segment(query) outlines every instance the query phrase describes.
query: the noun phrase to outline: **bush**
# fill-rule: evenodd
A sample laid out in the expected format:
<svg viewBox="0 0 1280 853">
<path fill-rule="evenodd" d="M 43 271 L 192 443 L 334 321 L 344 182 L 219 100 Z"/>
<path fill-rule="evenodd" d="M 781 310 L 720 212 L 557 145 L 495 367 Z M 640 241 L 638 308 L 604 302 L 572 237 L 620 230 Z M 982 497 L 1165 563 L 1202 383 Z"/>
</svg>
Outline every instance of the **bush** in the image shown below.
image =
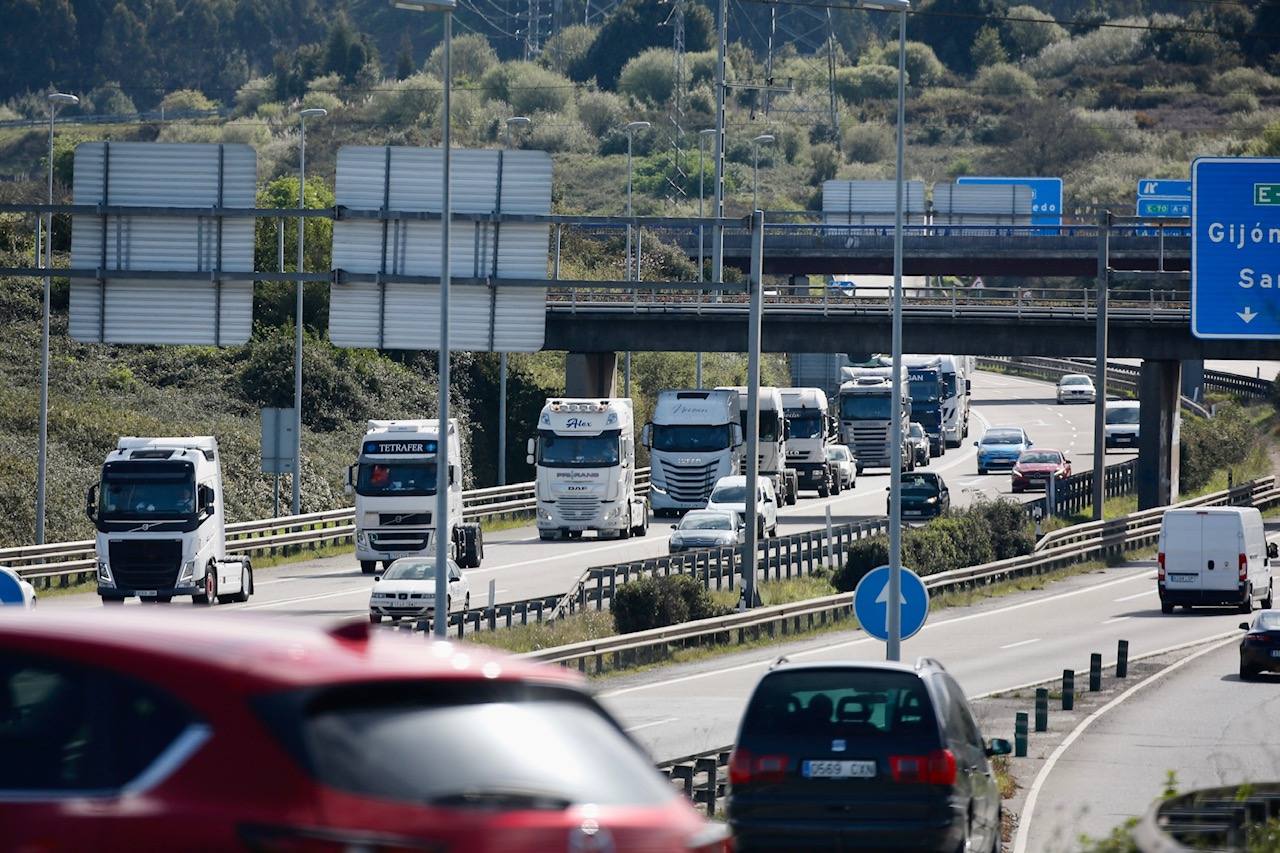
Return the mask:
<svg viewBox="0 0 1280 853">
<path fill-rule="evenodd" d="M 1026 72 L 1009 64 L 1003 63 L 985 67 L 979 73 L 975 83 L 978 90 L 984 95 L 996 97 L 1017 99 L 1034 97 L 1037 93 L 1037 82 Z"/>
<path fill-rule="evenodd" d="M 621 634 L 647 630 L 725 614 L 729 610 L 717 606 L 709 593 L 697 579 L 690 575 L 673 575 L 658 577 L 644 577 L 618 587 L 611 603 L 616 630 Z"/>
<path fill-rule="evenodd" d="M 713 88 L 716 75 L 717 52 L 712 50 L 686 54 L 685 66 L 688 77 L 688 85 L 691 89 L 700 84 L 705 83 L 710 84 Z M 730 80 L 735 79 L 733 63 L 726 55 L 726 78 Z"/>
<path fill-rule="evenodd" d="M 300 107 L 304 109 L 321 108 L 326 110 L 331 114 L 343 106 L 342 100 L 335 94 L 323 91 L 312 91 L 303 96 Z"/>
<path fill-rule="evenodd" d="M 480 81 L 487 98 L 505 101 L 510 104 L 515 114 L 529 116 L 537 112 L 558 112 L 564 109 L 572 97 L 573 85 L 567 78 L 535 63 L 520 61 L 495 65 L 485 72 Z"/>
<path fill-rule="evenodd" d="M 540 62 L 557 73 L 567 76 L 570 68 L 584 57 L 594 41 L 599 29 L 588 25 L 576 24 L 561 29 L 546 42 L 540 57 Z"/>
<path fill-rule="evenodd" d="M 1139 56 L 1143 46 L 1142 29 L 1101 28 L 1081 36 L 1047 46 L 1033 59 L 1027 63 L 1027 69 L 1038 78 L 1063 76 L 1080 68 L 1099 68 L 1123 65 L 1131 62 Z M 1144 25 L 1147 21 L 1140 19 L 1121 19 L 1118 23 Z"/>
<path fill-rule="evenodd" d="M 1241 112 L 1250 113 L 1255 112 L 1261 107 L 1257 96 L 1248 92 L 1239 91 L 1224 96 L 1221 102 L 1222 107 L 1226 112 L 1237 113 Z"/>
<path fill-rule="evenodd" d="M 927 87 L 940 83 L 945 73 L 945 67 L 930 46 L 921 42 L 910 41 L 906 43 L 905 67 L 911 84 L 920 87 Z M 880 49 L 876 63 L 896 69 L 898 64 L 898 47 L 896 41 L 890 41 Z M 823 81 L 825 85 L 825 74 Z"/>
<path fill-rule="evenodd" d="M 674 54 L 670 49 L 656 47 L 647 49 L 627 62 L 619 76 L 618 89 L 621 93 L 629 95 L 653 105 L 665 104 L 672 96 L 675 84 L 674 71 Z"/>
<path fill-rule="evenodd" d="M 1254 428 L 1240 406 L 1232 401 L 1219 405 L 1213 418 L 1186 417 L 1181 421 L 1180 444 L 1180 486 L 1185 491 L 1194 491 L 1207 485 L 1216 471 L 1241 463 L 1248 458 L 1258 437 Z"/>
<path fill-rule="evenodd" d="M 545 121 L 534 122 L 522 146 L 530 149 L 561 153 L 573 152 L 584 153 L 593 153 L 596 148 L 596 140 L 580 121 L 564 114 L 546 115 Z"/>
<path fill-rule="evenodd" d="M 893 149 L 894 141 L 893 131 L 885 124 L 856 124 L 848 128 L 844 135 L 843 146 L 847 157 L 850 161 L 860 163 L 876 163 L 888 158 Z"/>
<path fill-rule="evenodd" d="M 627 103 L 614 93 L 591 90 L 582 92 L 578 97 L 577 102 L 578 115 L 584 126 L 597 138 L 602 137 L 610 131 L 622 125 Z"/>
<path fill-rule="evenodd" d="M 1020 5 L 1009 9 L 1008 18 L 1021 20 L 1006 20 L 1004 27 L 1003 39 L 1014 59 L 1032 58 L 1048 46 L 1067 39 L 1069 33 L 1054 21 L 1053 16 L 1032 6 Z"/>
<path fill-rule="evenodd" d="M 216 104 L 199 91 L 190 89 L 172 91 L 161 100 L 160 107 L 165 113 L 179 113 L 206 112 L 216 109 Z"/>
<path fill-rule="evenodd" d="M 425 73 L 419 73 L 398 81 L 389 81 L 375 91 L 365 107 L 366 116 L 376 124 L 397 127 L 415 125 L 425 119 L 429 124 L 435 122 L 443 97 L 442 84 L 437 78 Z"/>
<path fill-rule="evenodd" d="M 888 564 L 888 539 L 883 536 L 875 536 L 854 541 L 846 550 L 844 564 L 833 574 L 832 584 L 838 592 L 852 592 L 863 577 L 877 567 Z"/>
<path fill-rule="evenodd" d="M 819 186 L 825 181 L 835 179 L 840 163 L 840 155 L 835 146 L 825 143 L 821 143 L 810 147 L 810 158 L 812 166 L 809 178 L 810 185 Z"/>
<path fill-rule="evenodd" d="M 869 100 L 896 98 L 898 83 L 897 69 L 886 65 L 865 65 L 838 69 L 836 73 L 836 91 L 847 102 L 859 104 Z"/>
<path fill-rule="evenodd" d="M 1012 500 L 1002 498 L 997 500 L 981 502 L 967 510 L 989 534 L 994 560 L 1002 560 L 1031 553 L 1035 545 L 1034 528 L 1021 504 Z"/>
<path fill-rule="evenodd" d="M 490 68 L 498 64 L 498 56 L 485 37 L 479 34 L 465 34 L 452 38 L 451 67 L 454 81 L 479 81 Z M 424 70 L 439 79 L 443 79 L 443 44 L 439 44 L 432 51 L 425 62 Z"/>
<path fill-rule="evenodd" d="M 1242 67 L 1233 69 L 1220 73 L 1212 79 L 1208 87 L 1209 92 L 1218 95 L 1228 95 L 1238 92 L 1253 94 L 1273 94 L 1280 91 L 1280 79 L 1259 69 Z"/>
<path fill-rule="evenodd" d="M 234 107 L 233 116 L 238 117 L 254 115 L 262 104 L 272 101 L 275 88 L 274 81 L 269 77 L 258 77 L 250 80 L 238 89 L 234 97 Z"/>
<path fill-rule="evenodd" d="M 137 110 L 133 102 L 124 92 L 117 82 L 107 82 L 97 87 L 86 96 L 87 105 L 82 104 L 82 110 L 101 115 L 118 115 L 125 116 L 137 114 Z"/>
</svg>

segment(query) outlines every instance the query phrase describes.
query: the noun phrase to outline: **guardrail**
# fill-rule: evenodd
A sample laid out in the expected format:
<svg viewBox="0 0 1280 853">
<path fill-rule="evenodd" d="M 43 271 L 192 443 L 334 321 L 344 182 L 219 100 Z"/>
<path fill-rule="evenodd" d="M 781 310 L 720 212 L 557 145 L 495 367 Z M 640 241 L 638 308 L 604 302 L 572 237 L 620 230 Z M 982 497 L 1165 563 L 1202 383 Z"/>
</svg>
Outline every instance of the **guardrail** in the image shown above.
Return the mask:
<svg viewBox="0 0 1280 853">
<path fill-rule="evenodd" d="M 1155 802 L 1142 817 L 1132 833 L 1136 848 L 1144 853 L 1179 853 L 1200 850 L 1220 850 L 1241 851 L 1265 848 L 1250 846 L 1251 830 L 1257 831 L 1280 820 L 1280 782 L 1262 782 L 1197 790 Z"/>
<path fill-rule="evenodd" d="M 992 367 L 1053 382 L 1070 373 L 1086 373 L 1092 370 L 1092 360 L 1059 359 L 1042 357 L 998 357 L 978 356 L 977 361 L 979 366 Z M 1138 369 L 1131 366 L 1108 362 L 1107 379 L 1108 387 L 1125 391 L 1138 396 Z M 1203 417 L 1210 417 L 1210 411 L 1199 402 L 1183 396 L 1181 400 L 1181 407 Z"/>
<path fill-rule="evenodd" d="M 1054 517 L 1078 512 L 1091 505 L 1094 470 L 1090 469 L 1054 481 L 1052 492 L 1052 508 L 1048 489 L 1045 496 L 1023 504 L 1028 513 L 1033 515 L 1038 506 L 1043 517 Z M 1137 488 L 1137 459 L 1130 459 L 1124 462 L 1106 466 L 1104 473 L 1103 493 L 1105 498 L 1110 498 L 1132 494 Z"/>
<path fill-rule="evenodd" d="M 226 524 L 227 547 L 230 552 L 250 555 L 275 554 L 292 548 L 317 548 L 349 544 L 354 534 L 354 507 L 296 515 Z M 16 569 L 20 576 L 45 589 L 56 581 L 61 587 L 90 579 L 96 570 L 95 544 L 93 539 L 0 549 L 0 564 Z M 470 522 L 530 514 L 535 508 L 534 483 L 530 482 L 464 491 L 464 518 Z M 647 494 L 649 468 L 639 468 L 636 472 L 636 487 L 639 494 Z"/>
</svg>

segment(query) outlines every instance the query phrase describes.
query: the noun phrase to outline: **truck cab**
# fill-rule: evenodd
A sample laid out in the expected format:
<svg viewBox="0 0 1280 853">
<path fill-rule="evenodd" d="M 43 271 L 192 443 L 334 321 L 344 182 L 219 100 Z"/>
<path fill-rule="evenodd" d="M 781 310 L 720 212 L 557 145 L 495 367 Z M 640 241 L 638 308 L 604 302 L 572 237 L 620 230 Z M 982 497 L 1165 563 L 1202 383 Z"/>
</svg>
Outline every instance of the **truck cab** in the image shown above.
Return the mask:
<svg viewBox="0 0 1280 853">
<path fill-rule="evenodd" d="M 739 419 L 738 392 L 729 390 L 684 389 L 659 391 L 652 421 L 644 426 L 641 443 L 650 451 L 650 473 L 649 504 L 655 515 L 678 514 L 705 506 L 714 485 L 720 478 L 741 473 L 743 462 L 743 434 Z"/>
<path fill-rule="evenodd" d="M 839 482 L 826 455 L 827 446 L 834 443 L 837 433 L 834 421 L 829 413 L 826 393 L 818 388 L 780 388 L 789 434 L 787 441 L 787 468 L 796 470 L 799 489 L 814 489 L 821 498 L 839 491 Z"/>
<path fill-rule="evenodd" d="M 904 374 L 900 390 L 901 406 L 895 414 L 892 405 L 893 386 L 890 367 L 865 367 L 842 368 L 846 380 L 840 387 L 838 398 L 841 441 L 850 448 L 857 460 L 857 471 L 860 475 L 864 468 L 875 467 L 889 468 L 892 460 L 892 425 L 895 417 L 900 421 L 902 438 L 902 470 L 910 470 L 913 466 L 905 441 L 909 426 L 911 401 L 907 379 Z"/>
<path fill-rule="evenodd" d="M 904 363 L 908 378 L 911 401 L 911 422 L 920 424 L 928 438 L 929 448 L 928 454 L 931 459 L 944 455 L 947 445 L 947 439 L 944 430 L 944 419 L 943 408 L 947 393 L 945 378 L 942 373 L 940 360 L 936 358 L 906 357 Z"/>
<path fill-rule="evenodd" d="M 648 510 L 645 501 L 637 493 L 635 483 L 634 426 L 631 400 L 623 398 L 557 398 L 548 400 L 539 416 L 538 434 L 528 441 L 528 462 L 535 465 L 536 525 L 542 540 L 579 538 L 585 530 L 620 539 L 647 534 Z"/>
<path fill-rule="evenodd" d="M 799 487 L 797 471 L 787 466 L 787 443 L 789 431 L 780 390 L 775 387 L 760 387 L 758 394 L 759 420 L 758 443 L 758 474 L 772 479 L 779 504 L 794 505 L 797 500 Z M 718 390 L 735 391 L 738 395 L 740 427 L 745 438 L 748 433 L 746 424 L 748 404 L 748 389 L 744 387 L 722 387 Z"/>
<path fill-rule="evenodd" d="M 253 591 L 252 565 L 247 557 L 226 555 L 224 499 L 217 441 L 213 436 L 195 437 L 122 437 L 104 462 L 99 481 L 86 494 L 86 514 L 95 526 L 97 591 L 104 604 L 119 603 L 134 595 L 145 601 L 167 602 L 176 596 L 191 595 L 195 604 L 246 601 Z"/>
<path fill-rule="evenodd" d="M 364 573 L 374 573 L 380 560 L 384 567 L 400 557 L 434 555 L 437 531 L 443 529 L 451 539 L 451 556 L 462 568 L 478 568 L 483 558 L 483 538 L 479 523 L 464 521 L 462 494 L 462 448 L 456 419 L 449 419 L 447 439 L 442 439 L 438 419 L 417 420 L 369 420 L 356 464 L 347 469 L 347 492 L 355 496 L 355 532 L 356 556 Z M 448 468 L 448 516 L 442 524 L 436 516 L 437 472 L 443 442 Z"/>
</svg>

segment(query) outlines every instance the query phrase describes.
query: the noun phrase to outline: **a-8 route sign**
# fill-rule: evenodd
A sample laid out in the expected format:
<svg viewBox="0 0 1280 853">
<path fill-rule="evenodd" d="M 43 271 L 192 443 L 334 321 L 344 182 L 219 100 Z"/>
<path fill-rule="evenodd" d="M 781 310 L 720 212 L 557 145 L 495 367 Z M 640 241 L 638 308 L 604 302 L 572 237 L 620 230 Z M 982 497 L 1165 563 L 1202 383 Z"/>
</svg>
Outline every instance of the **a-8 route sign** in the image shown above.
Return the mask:
<svg viewBox="0 0 1280 853">
<path fill-rule="evenodd" d="M 1280 158 L 1199 158 L 1192 165 L 1191 330 L 1199 338 L 1280 339 Z"/>
</svg>

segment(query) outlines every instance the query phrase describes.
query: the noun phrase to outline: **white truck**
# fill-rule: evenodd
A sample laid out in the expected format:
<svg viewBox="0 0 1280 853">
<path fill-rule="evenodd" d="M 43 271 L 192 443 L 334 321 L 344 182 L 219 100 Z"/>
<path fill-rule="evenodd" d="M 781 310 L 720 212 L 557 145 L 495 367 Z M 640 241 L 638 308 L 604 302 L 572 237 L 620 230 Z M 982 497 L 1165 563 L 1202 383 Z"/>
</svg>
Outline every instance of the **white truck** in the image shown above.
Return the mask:
<svg viewBox="0 0 1280 853">
<path fill-rule="evenodd" d="M 644 426 L 641 442 L 650 452 L 650 482 L 648 500 L 655 515 L 676 514 L 705 507 L 713 487 L 720 478 L 741 473 L 743 465 L 743 434 L 739 419 L 738 394 L 731 390 L 684 389 L 659 391 L 652 421 Z"/>
<path fill-rule="evenodd" d="M 622 539 L 647 534 L 649 514 L 645 500 L 637 494 L 635 481 L 634 420 L 631 400 L 623 398 L 557 398 L 548 400 L 539 415 L 538 435 L 528 440 L 528 462 L 535 465 L 536 525 L 542 540 L 579 538 L 585 530 Z"/>
<path fill-rule="evenodd" d="M 96 527 L 97 591 L 104 604 L 120 603 L 133 595 L 145 601 L 168 602 L 175 596 L 191 595 L 197 605 L 247 600 L 253 592 L 253 571 L 249 557 L 226 554 L 224 503 L 218 446 L 213 436 L 192 437 L 122 437 L 103 463 L 99 484 L 90 487 L 86 497 L 86 514 Z"/>
<path fill-rule="evenodd" d="M 441 439 L 438 419 L 415 420 L 368 420 L 357 463 L 348 468 L 346 492 L 355 494 L 355 532 L 356 556 L 365 575 L 375 572 L 380 560 L 384 568 L 402 556 L 434 556 L 437 531 L 444 529 L 451 540 L 451 556 L 461 568 L 478 568 L 483 558 L 483 538 L 480 523 L 464 521 L 462 491 L 462 448 L 456 419 L 449 419 L 446 447 L 448 470 L 448 516 L 442 525 L 436 514 L 437 476 Z"/>
<path fill-rule="evenodd" d="M 788 427 L 787 450 L 787 467 L 797 472 L 798 488 L 811 488 L 824 498 L 839 490 L 839 482 L 826 455 L 826 447 L 835 442 L 836 432 L 825 392 L 814 387 L 780 389 Z"/>
<path fill-rule="evenodd" d="M 976 363 L 974 356 L 945 354 L 913 354 L 903 356 L 904 367 L 908 370 L 919 367 L 936 368 L 940 372 L 943 382 L 943 394 L 938 406 L 941 422 L 942 437 L 948 447 L 959 447 L 969 434 L 969 423 L 972 376 Z M 892 366 L 891 355 L 880 354 L 874 357 L 877 363 L 886 367 Z M 921 420 L 927 431 L 933 431 L 930 424 Z"/>
<path fill-rule="evenodd" d="M 839 389 L 838 402 L 840 422 L 840 439 L 855 454 L 858 474 L 866 468 L 889 468 L 891 464 L 891 427 L 895 416 L 901 420 L 903 470 L 912 470 L 914 461 L 906 446 L 905 440 L 909 429 L 911 404 L 907 374 L 903 372 L 901 390 L 901 406 L 897 414 L 893 413 L 891 367 L 842 367 L 845 380 Z"/>
<path fill-rule="evenodd" d="M 788 428 L 781 394 L 777 387 L 761 387 L 758 392 L 759 420 L 758 449 L 759 475 L 771 479 L 780 504 L 795 505 L 798 495 L 798 479 L 796 470 L 787 468 L 787 448 Z M 735 391 L 738 395 L 740 424 L 743 435 L 747 435 L 746 425 L 748 402 L 748 388 L 722 386 L 718 390 Z"/>
</svg>

